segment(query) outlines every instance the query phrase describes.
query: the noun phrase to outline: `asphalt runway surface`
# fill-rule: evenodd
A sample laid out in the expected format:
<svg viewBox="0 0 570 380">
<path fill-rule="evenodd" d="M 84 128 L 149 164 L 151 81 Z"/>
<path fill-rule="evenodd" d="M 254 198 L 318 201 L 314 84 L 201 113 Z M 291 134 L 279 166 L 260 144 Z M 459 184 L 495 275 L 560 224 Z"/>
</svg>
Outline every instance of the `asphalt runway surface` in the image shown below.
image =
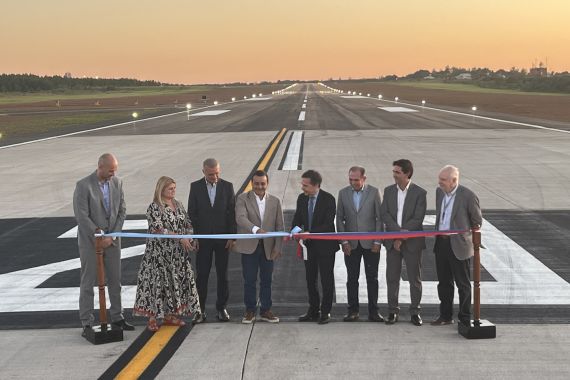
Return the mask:
<svg viewBox="0 0 570 380">
<path fill-rule="evenodd" d="M 414 161 L 414 182 L 428 190 L 428 215 L 434 214 L 438 170 L 446 164 L 455 164 L 461 171 L 460 182 L 479 194 L 484 218 L 482 261 L 482 316 L 502 324 L 567 324 L 570 320 L 570 154 L 570 125 L 555 124 L 556 129 L 546 129 L 452 113 L 376 99 L 321 92 L 327 89 L 318 85 L 297 85 L 290 94 L 265 96 L 259 99 L 234 102 L 198 110 L 172 115 L 40 142 L 0 149 L 0 258 L 2 262 L 0 269 L 0 330 L 79 327 L 77 307 L 79 273 L 77 245 L 72 231 L 75 226 L 71 201 L 76 181 L 94 171 L 99 154 L 110 151 L 119 159 L 119 175 L 123 180 L 129 221 L 143 221 L 158 176 L 167 175 L 178 181 L 177 196 L 186 206 L 190 182 L 201 177 L 201 162 L 209 156 L 220 160 L 223 177 L 239 189 L 280 129 L 288 129 L 269 167 L 269 192 L 281 198 L 289 229 L 303 170 L 318 169 L 324 177 L 322 188 L 336 195 L 347 183 L 347 170 L 352 165 L 363 165 L 367 171 L 367 182 L 381 189 L 391 184 L 391 162 L 402 157 Z M 295 256 L 295 245 L 287 242 L 283 258 L 275 264 L 273 292 L 274 309 L 284 322 L 293 321 L 306 310 L 307 300 L 303 262 Z M 123 239 L 123 305 L 129 318 L 144 239 Z M 432 249 L 434 239 L 428 239 L 428 247 L 423 254 L 424 297 L 422 304 L 424 319 L 437 315 L 436 277 Z M 228 309 L 235 322 L 243 314 L 241 266 L 237 253 L 230 258 L 230 298 Z M 332 319 L 339 322 L 347 309 L 343 255 L 336 254 L 336 293 Z M 293 133 L 302 133 L 301 151 L 297 155 L 296 170 L 280 170 L 291 151 Z M 387 314 L 383 249 L 380 272 L 380 313 Z M 215 310 L 215 270 L 211 274 L 207 312 L 213 317 Z M 407 318 L 408 294 L 404 269 L 400 297 L 403 318 Z M 361 311 L 366 311 L 365 281 L 362 272 L 360 283 Z M 429 216 L 425 220 L 426 230 L 434 227 Z M 135 319 L 136 324 L 145 324 L 144 319 Z M 539 126 L 553 127 L 546 122 Z"/>
</svg>

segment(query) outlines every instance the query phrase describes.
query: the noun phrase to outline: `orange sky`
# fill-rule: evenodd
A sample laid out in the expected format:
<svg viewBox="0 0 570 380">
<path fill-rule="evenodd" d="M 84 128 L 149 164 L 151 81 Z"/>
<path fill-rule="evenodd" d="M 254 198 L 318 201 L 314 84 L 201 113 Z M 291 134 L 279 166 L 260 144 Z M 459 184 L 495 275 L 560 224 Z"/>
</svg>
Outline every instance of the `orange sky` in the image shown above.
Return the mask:
<svg viewBox="0 0 570 380">
<path fill-rule="evenodd" d="M 70 72 L 75 76 L 130 77 L 176 83 L 214 83 L 287 79 L 315 79 L 372 77 L 391 74 L 403 75 L 419 69 L 442 68 L 446 65 L 465 67 L 524 68 L 548 59 L 549 70 L 570 71 L 570 29 L 567 25 L 570 14 L 570 0 L 481 0 L 477 1 L 423 0 L 392 1 L 373 0 L 175 0 L 164 2 L 145 0 L 53 1 L 11 0 L 3 3 L 0 15 L 0 73 L 28 73 L 51 75 Z"/>
</svg>

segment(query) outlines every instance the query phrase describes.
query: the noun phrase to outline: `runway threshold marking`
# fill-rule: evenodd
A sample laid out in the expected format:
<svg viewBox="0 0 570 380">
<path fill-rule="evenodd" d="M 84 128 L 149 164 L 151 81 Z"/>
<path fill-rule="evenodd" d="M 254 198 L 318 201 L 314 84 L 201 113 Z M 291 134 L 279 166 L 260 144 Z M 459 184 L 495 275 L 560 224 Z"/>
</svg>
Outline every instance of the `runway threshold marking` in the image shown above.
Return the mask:
<svg viewBox="0 0 570 380">
<path fill-rule="evenodd" d="M 286 147 L 282 162 L 278 170 L 300 170 L 301 168 L 302 154 L 304 131 L 294 131 L 291 136 Z"/>
<path fill-rule="evenodd" d="M 266 171 L 274 157 L 280 144 L 282 141 L 288 129 L 283 128 L 274 138 L 262 156 L 253 169 L 247 177 L 241 187 L 237 194 L 250 191 L 252 187 L 250 179 L 252 174 L 257 170 L 262 170 Z"/>
</svg>

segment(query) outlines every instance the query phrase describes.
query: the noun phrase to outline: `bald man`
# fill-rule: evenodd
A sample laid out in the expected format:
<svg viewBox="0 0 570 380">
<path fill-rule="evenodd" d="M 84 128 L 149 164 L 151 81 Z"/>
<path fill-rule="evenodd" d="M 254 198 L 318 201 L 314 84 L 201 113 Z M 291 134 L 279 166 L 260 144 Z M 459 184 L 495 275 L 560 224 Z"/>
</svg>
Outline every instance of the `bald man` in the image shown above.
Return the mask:
<svg viewBox="0 0 570 380">
<path fill-rule="evenodd" d="M 452 323 L 454 292 L 454 281 L 458 289 L 459 297 L 459 309 L 458 318 L 460 323 L 470 326 L 471 316 L 471 296 L 470 265 L 474 252 L 471 230 L 480 228 L 483 220 L 478 197 L 469 189 L 459 184 L 459 169 L 451 165 L 446 165 L 440 170 L 438 178 L 439 186 L 436 191 L 436 230 L 464 230 L 468 232 L 446 236 L 437 236 L 434 250 L 436 257 L 436 268 L 438 279 L 438 294 L 440 301 L 440 314 L 430 325 L 446 325 Z"/>
<path fill-rule="evenodd" d="M 118 162 L 115 156 L 109 153 L 105 153 L 99 158 L 97 168 L 94 172 L 77 182 L 73 199 L 73 207 L 78 226 L 78 243 L 81 266 L 81 272 L 79 306 L 80 319 L 83 327 L 82 337 L 86 336 L 87 330 L 92 328 L 95 320 L 93 315 L 94 307 L 94 287 L 97 281 L 97 262 L 95 250 L 95 239 L 94 234 L 100 230 L 104 232 L 120 232 L 126 216 L 126 209 L 121 180 L 115 176 L 118 169 Z M 107 237 L 103 239 L 105 272 L 111 306 L 109 310 L 111 321 L 114 327 L 126 330 L 134 330 L 133 326 L 125 321 L 121 302 L 121 246 L 120 238 Z"/>
</svg>

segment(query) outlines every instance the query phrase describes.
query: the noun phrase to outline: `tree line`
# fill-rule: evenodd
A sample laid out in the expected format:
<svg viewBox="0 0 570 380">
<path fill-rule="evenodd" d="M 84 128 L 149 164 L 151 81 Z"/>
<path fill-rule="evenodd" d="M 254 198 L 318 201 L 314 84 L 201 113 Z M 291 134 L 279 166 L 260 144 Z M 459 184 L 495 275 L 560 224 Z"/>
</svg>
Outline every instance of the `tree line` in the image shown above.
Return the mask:
<svg viewBox="0 0 570 380">
<path fill-rule="evenodd" d="M 166 84 L 151 80 L 143 81 L 127 78 L 114 79 L 100 78 L 74 78 L 66 76 L 41 76 L 30 74 L 0 74 L 0 93 L 17 92 L 39 92 L 50 91 L 55 92 L 69 90 L 89 90 L 112 91 L 119 88 L 130 87 L 163 86 L 171 86 L 170 84 Z"/>
<path fill-rule="evenodd" d="M 423 69 L 402 77 L 391 75 L 379 78 L 383 81 L 394 81 L 398 80 L 415 81 L 419 81 L 436 80 L 447 83 L 463 83 L 476 85 L 485 88 L 518 90 L 522 91 L 537 92 L 570 93 L 570 74 L 568 71 L 560 72 L 547 72 L 545 68 L 541 73 L 531 70 L 512 68 L 509 70 L 502 69 L 494 71 L 487 68 L 473 68 L 469 69 L 457 67 L 451 67 L 447 66 L 443 69 L 439 70 L 434 69 L 430 71 Z M 470 79 L 467 79 L 460 74 L 469 74 Z"/>
</svg>

